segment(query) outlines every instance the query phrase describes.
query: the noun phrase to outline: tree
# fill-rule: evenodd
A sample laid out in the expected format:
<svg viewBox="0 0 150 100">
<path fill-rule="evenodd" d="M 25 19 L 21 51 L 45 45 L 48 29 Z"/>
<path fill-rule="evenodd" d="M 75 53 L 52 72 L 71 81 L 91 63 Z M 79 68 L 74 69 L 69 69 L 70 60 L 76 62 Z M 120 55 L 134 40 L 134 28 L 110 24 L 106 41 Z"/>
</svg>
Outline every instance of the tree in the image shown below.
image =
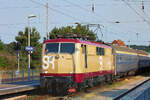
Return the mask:
<svg viewBox="0 0 150 100">
<path fill-rule="evenodd" d="M 32 64 L 31 62 L 31 67 L 34 67 L 38 66 L 37 63 L 37 61 L 39 65 L 40 64 L 39 59 L 40 61 L 41 53 L 41 45 L 39 41 L 40 37 L 40 33 L 35 29 L 37 28 L 32 28 L 30 31 L 31 35 L 30 33 L 30 38 L 31 46 L 33 46 L 35 48 L 32 54 L 31 53 L 31 58 Z M 20 52 L 21 64 L 23 66 L 27 66 L 27 56 L 28 52 L 24 50 L 26 49 L 25 48 L 28 44 L 28 29 L 26 26 L 24 33 L 23 31 L 19 31 L 18 36 L 15 37 L 17 38 L 15 38 L 18 43 L 20 43 L 21 47 L 20 50 L 21 48 Z"/>
<path fill-rule="evenodd" d="M 5 68 L 8 66 L 8 63 L 6 58 L 5 57 L 1 57 L 0 55 L 0 67 Z"/>
<path fill-rule="evenodd" d="M 17 44 L 16 42 L 12 42 L 8 44 L 7 45 L 7 49 L 10 54 L 14 55 L 15 54 L 16 56 Z"/>
<path fill-rule="evenodd" d="M 0 40 L 0 50 L 4 50 L 5 46 L 3 42 Z"/>
<path fill-rule="evenodd" d="M 69 26 L 58 28 L 55 27 L 49 34 L 51 40 L 52 39 L 58 38 L 59 35 L 63 36 L 67 36 L 68 34 L 69 32 L 70 34 L 68 35 L 72 34 L 72 35 L 76 35 L 77 37 L 81 37 L 82 39 L 95 40 L 96 40 L 96 36 L 93 31 L 92 31 L 88 29 L 84 26 L 82 26 L 79 24 L 74 28 L 73 26 Z"/>
</svg>

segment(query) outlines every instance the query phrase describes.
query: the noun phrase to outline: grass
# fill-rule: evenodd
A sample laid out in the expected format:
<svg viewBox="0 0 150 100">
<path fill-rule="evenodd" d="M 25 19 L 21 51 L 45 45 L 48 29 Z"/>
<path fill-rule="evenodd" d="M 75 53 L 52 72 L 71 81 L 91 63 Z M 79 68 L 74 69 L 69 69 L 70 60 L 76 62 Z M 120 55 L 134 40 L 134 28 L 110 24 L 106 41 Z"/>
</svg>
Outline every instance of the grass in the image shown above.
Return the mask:
<svg viewBox="0 0 150 100">
<path fill-rule="evenodd" d="M 112 84 L 108 87 L 112 88 L 123 85 L 123 82 L 116 82 Z"/>
</svg>

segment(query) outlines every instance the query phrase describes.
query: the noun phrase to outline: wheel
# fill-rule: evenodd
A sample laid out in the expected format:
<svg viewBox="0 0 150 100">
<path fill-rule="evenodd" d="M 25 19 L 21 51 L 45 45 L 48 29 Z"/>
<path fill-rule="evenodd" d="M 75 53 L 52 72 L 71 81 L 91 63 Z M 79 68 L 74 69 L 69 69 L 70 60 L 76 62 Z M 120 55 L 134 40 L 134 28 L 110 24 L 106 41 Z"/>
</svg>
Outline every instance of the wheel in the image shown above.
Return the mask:
<svg viewBox="0 0 150 100">
<path fill-rule="evenodd" d="M 61 84 L 59 84 L 57 83 L 53 83 L 52 86 L 52 95 L 55 96 L 63 96 L 67 94 L 67 88 L 64 87 L 64 84 L 59 83 Z"/>
</svg>

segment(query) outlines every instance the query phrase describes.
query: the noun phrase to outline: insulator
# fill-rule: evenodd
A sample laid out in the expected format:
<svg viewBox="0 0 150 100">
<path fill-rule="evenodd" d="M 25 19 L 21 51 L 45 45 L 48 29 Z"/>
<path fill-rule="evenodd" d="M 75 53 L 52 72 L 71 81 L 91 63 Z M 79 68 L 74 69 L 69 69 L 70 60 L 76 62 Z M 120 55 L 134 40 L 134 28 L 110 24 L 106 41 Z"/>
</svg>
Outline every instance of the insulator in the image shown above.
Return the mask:
<svg viewBox="0 0 150 100">
<path fill-rule="evenodd" d="M 94 6 L 92 6 L 92 12 L 94 12 Z"/>
<path fill-rule="evenodd" d="M 92 11 L 93 13 L 95 9 L 94 8 L 94 0 L 92 0 Z"/>
<path fill-rule="evenodd" d="M 142 1 L 142 9 L 144 12 L 144 1 Z"/>
</svg>

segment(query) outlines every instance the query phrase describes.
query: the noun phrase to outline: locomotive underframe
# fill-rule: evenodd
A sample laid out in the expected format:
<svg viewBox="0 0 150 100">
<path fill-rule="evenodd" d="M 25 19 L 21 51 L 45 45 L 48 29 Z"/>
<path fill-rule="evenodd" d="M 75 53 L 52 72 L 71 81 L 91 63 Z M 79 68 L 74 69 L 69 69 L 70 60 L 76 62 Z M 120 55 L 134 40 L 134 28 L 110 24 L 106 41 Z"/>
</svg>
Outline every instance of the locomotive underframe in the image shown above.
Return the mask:
<svg viewBox="0 0 150 100">
<path fill-rule="evenodd" d="M 65 77 L 61 77 L 55 76 L 57 77 L 52 76 L 54 77 L 43 77 L 40 79 L 40 83 L 42 88 L 51 88 L 53 84 L 53 83 L 64 84 L 64 82 L 66 87 L 71 84 L 73 83 L 73 78 L 70 76 Z"/>
</svg>

